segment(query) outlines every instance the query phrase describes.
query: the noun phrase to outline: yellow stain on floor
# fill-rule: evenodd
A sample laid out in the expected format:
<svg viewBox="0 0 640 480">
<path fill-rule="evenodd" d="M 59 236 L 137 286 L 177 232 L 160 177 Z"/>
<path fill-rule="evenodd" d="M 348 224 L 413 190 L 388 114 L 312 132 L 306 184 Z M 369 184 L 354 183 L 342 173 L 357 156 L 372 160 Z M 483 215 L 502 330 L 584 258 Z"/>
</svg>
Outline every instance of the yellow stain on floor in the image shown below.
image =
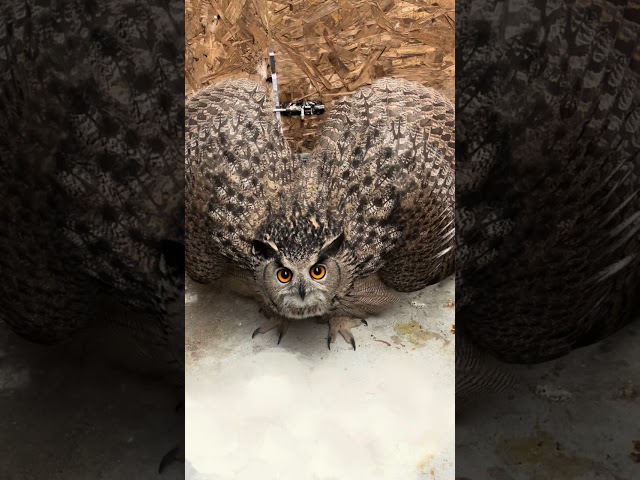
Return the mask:
<svg viewBox="0 0 640 480">
<path fill-rule="evenodd" d="M 434 460 L 434 455 L 433 453 L 429 453 L 424 456 L 420 461 L 417 466 L 418 470 L 421 471 L 425 470 L 428 464 Z"/>
<path fill-rule="evenodd" d="M 440 335 L 424 329 L 415 319 L 407 323 L 399 323 L 394 325 L 395 332 L 406 341 L 417 347 L 421 347 L 431 340 L 438 340 L 443 341 L 445 344 L 449 342 Z"/>
</svg>

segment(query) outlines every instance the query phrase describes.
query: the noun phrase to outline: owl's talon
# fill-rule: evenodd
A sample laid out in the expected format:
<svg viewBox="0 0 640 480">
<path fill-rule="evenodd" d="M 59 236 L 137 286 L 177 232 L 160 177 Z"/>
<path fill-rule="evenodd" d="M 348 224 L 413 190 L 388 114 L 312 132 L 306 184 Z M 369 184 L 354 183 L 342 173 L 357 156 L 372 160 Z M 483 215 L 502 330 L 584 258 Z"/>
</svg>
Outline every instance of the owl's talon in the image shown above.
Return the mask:
<svg viewBox="0 0 640 480">
<path fill-rule="evenodd" d="M 288 329 L 288 322 L 286 319 L 278 317 L 273 317 L 268 319 L 259 327 L 255 330 L 252 335 L 252 340 L 259 333 L 263 334 L 277 327 L 278 336 L 278 340 L 277 344 L 279 345 L 282 339 L 286 333 Z"/>
<path fill-rule="evenodd" d="M 366 326 L 368 327 L 368 324 L 366 320 L 362 319 L 362 323 Z"/>
<path fill-rule="evenodd" d="M 327 340 L 327 344 L 330 351 L 331 349 L 331 342 L 332 344 L 335 340 L 336 336 L 336 332 L 330 329 L 330 331 Z"/>
<path fill-rule="evenodd" d="M 352 346 L 354 351 L 356 350 L 356 342 L 350 330 L 363 324 L 368 325 L 365 320 L 349 317 L 335 317 L 329 320 L 329 325 L 328 348 L 334 342 L 338 332 L 342 336 L 344 340 Z"/>
</svg>

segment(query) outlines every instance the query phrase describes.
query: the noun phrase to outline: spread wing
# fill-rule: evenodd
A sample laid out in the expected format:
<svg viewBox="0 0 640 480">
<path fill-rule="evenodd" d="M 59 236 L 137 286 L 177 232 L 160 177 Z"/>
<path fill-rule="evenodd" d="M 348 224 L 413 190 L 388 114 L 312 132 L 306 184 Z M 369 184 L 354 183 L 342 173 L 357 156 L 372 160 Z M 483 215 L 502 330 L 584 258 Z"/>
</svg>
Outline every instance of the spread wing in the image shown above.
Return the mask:
<svg viewBox="0 0 640 480">
<path fill-rule="evenodd" d="M 328 214 L 349 219 L 343 226 L 346 239 L 352 250 L 360 276 L 381 270 L 383 280 L 390 286 L 401 291 L 416 290 L 440 280 L 453 271 L 454 221 L 454 118 L 452 104 L 436 91 L 402 79 L 382 79 L 335 103 L 310 162 L 305 189 Z"/>
<path fill-rule="evenodd" d="M 222 275 L 225 263 L 230 262 L 237 266 L 249 268 L 251 264 L 251 241 L 256 238 L 256 232 L 272 205 L 281 203 L 291 190 L 297 169 L 290 151 L 275 119 L 272 100 L 262 86 L 250 80 L 229 80 L 206 88 L 189 99 L 186 105 L 186 145 L 185 149 L 186 173 L 186 254 L 188 274 L 197 281 L 210 282 Z"/>
</svg>

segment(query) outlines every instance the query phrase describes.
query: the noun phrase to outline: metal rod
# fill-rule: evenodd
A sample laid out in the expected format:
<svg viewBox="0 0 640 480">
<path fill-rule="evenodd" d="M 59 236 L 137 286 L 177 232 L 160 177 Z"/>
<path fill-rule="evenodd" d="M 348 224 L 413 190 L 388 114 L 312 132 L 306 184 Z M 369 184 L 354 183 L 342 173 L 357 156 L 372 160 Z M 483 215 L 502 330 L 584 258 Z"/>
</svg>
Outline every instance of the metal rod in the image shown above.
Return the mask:
<svg viewBox="0 0 640 480">
<path fill-rule="evenodd" d="M 270 64 L 272 77 L 272 82 L 274 98 L 274 103 L 276 107 L 276 118 L 279 126 L 282 131 L 281 122 L 281 116 L 280 111 L 277 111 L 277 109 L 280 105 L 278 94 L 277 78 L 276 69 L 275 54 L 272 48 L 269 53 Z"/>
</svg>

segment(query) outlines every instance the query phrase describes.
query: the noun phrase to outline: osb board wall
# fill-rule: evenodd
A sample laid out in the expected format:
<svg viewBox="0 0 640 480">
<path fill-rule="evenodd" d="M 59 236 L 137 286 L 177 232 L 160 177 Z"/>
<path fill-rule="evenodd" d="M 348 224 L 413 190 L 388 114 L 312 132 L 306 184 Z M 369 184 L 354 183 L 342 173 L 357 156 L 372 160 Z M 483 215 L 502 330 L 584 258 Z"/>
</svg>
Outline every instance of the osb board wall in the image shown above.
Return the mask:
<svg viewBox="0 0 640 480">
<path fill-rule="evenodd" d="M 454 0 L 383 0 L 375 1 L 353 0 L 186 0 L 186 79 L 185 92 L 187 96 L 209 84 L 232 78 L 249 76 L 264 81 L 267 75 L 268 49 L 272 44 L 276 55 L 280 102 L 311 100 L 324 102 L 328 113 L 334 99 L 384 76 L 403 77 L 438 89 L 454 101 L 454 53 L 455 11 Z M 306 117 L 304 121 L 297 117 L 283 117 L 284 132 L 295 152 L 306 152 L 312 149 L 325 115 Z"/>
</svg>

